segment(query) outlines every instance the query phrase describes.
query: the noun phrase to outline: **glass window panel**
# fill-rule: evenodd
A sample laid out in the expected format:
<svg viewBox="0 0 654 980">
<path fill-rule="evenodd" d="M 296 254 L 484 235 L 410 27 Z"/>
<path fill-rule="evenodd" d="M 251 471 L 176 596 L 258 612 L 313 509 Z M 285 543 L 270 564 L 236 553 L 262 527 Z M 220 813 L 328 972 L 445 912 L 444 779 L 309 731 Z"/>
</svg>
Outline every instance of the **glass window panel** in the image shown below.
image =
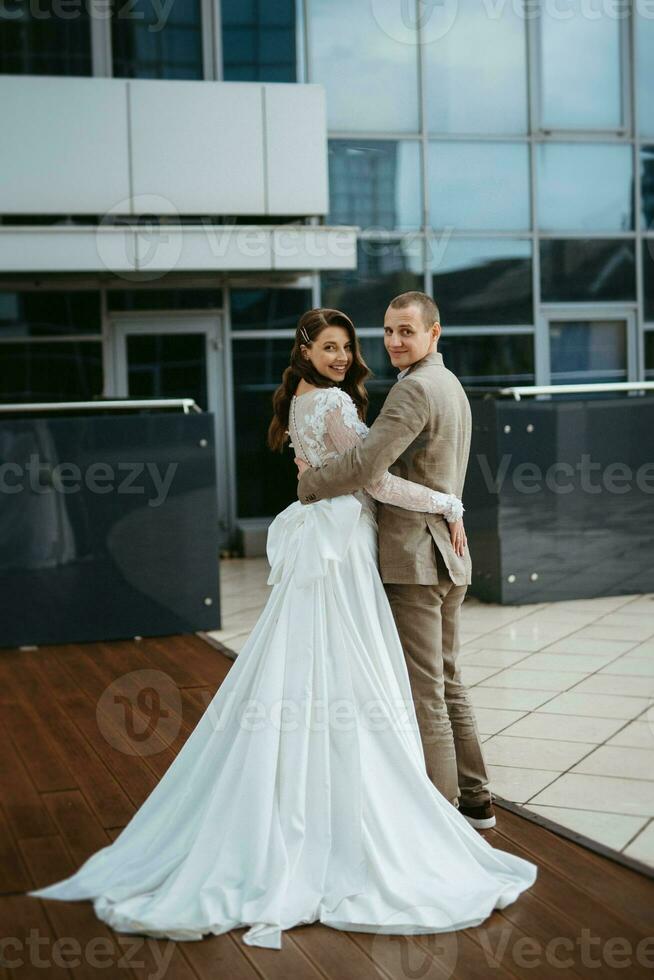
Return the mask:
<svg viewBox="0 0 654 980">
<path fill-rule="evenodd" d="M 516 12 L 516 4 L 507 4 L 499 8 L 497 16 L 489 16 L 488 5 L 481 0 L 468 0 L 459 5 L 451 27 L 443 35 L 422 46 L 425 79 L 427 128 L 434 133 L 524 133 L 527 129 L 527 94 L 525 17 Z"/>
<path fill-rule="evenodd" d="M 107 290 L 107 303 L 109 311 L 123 311 L 195 309 L 220 309 L 223 305 L 223 295 L 221 289 L 166 289 L 162 290 L 152 289 L 129 289 L 125 290 Z"/>
<path fill-rule="evenodd" d="M 641 217 L 643 228 L 649 231 L 654 231 L 654 146 L 650 146 L 641 148 L 641 195 L 642 213 Z"/>
<path fill-rule="evenodd" d="M 620 34 L 622 18 L 611 16 L 609 10 L 600 4 L 594 5 L 592 16 L 583 5 L 574 4 L 547 4 L 539 20 L 541 35 L 541 126 L 545 129 L 606 129 L 619 128 L 622 124 Z"/>
<path fill-rule="evenodd" d="M 529 195 L 529 168 L 527 144 L 502 142 L 433 142 L 429 143 L 428 162 L 428 175 L 430 202 L 430 226 L 437 228 L 452 228 L 458 230 L 524 230 L 530 228 Z"/>
<path fill-rule="evenodd" d="M 638 108 L 638 124 L 640 133 L 644 136 L 654 137 L 654 99 L 652 94 L 654 90 L 654 16 L 647 16 L 639 9 L 641 4 L 635 4 L 632 15 L 635 21 L 636 49 L 636 89 Z"/>
<path fill-rule="evenodd" d="M 417 56 L 418 46 L 413 35 L 403 22 L 404 6 L 393 0 L 378 0 L 374 3 L 353 3 L 349 0 L 307 0 L 307 26 L 311 80 L 325 85 L 329 128 L 333 130 L 377 132 L 417 132 L 419 127 Z"/>
<path fill-rule="evenodd" d="M 252 81 L 276 81 L 295 82 L 297 75 L 295 4 L 294 0 L 250 0 L 246 3 L 236 0 L 223 0 L 221 7 L 223 62 L 223 76 L 225 80 Z"/>
<path fill-rule="evenodd" d="M 84 2 L 74 8 L 75 17 L 61 17 L 58 2 L 56 10 L 54 0 L 41 0 L 37 6 L 16 0 L 7 0 L 3 5 L 3 14 L 0 18 L 0 74 L 13 74 L 83 76 L 92 75 L 91 42 L 89 8 Z"/>
<path fill-rule="evenodd" d="M 423 248 L 421 240 L 410 241 L 408 237 L 400 241 L 380 241 L 363 239 L 358 242 L 357 270 L 325 272 L 322 276 L 322 302 L 324 306 L 343 310 L 353 321 L 357 327 L 382 327 L 384 315 L 390 300 L 401 292 L 424 289 Z"/>
<path fill-rule="evenodd" d="M 645 343 L 645 380 L 654 381 L 654 331 L 645 331 L 644 339 Z"/>
<path fill-rule="evenodd" d="M 38 291 L 21 292 L 0 291 L 0 337 L 46 337 L 69 334 L 101 334 L 101 312 L 99 292 L 90 290 L 73 292 L 61 291 L 42 292 Z"/>
<path fill-rule="evenodd" d="M 444 235 L 440 238 L 430 238 L 428 244 L 429 261 L 433 276 L 432 291 L 440 310 L 443 324 L 464 325 L 529 324 L 533 322 L 532 273 L 532 248 L 530 240 L 448 238 Z"/>
<path fill-rule="evenodd" d="M 376 228 L 405 230 L 418 228 L 422 223 L 422 201 L 420 171 L 420 148 L 417 141 L 365 141 L 331 140 L 329 144 L 329 179 L 331 210 L 328 221 L 332 224 L 354 224 L 363 229 Z"/>
<path fill-rule="evenodd" d="M 552 240 L 541 240 L 540 250 L 541 266 L 541 297 L 544 302 L 558 302 L 577 301 L 581 302 L 635 300 L 635 269 L 634 242 L 627 240 L 578 239 Z"/>
<path fill-rule="evenodd" d="M 541 229 L 552 231 L 618 231 L 633 229 L 633 171 L 631 146 L 624 145 L 568 143 L 543 143 L 538 146 L 538 218 Z"/>
<path fill-rule="evenodd" d="M 550 339 L 551 384 L 574 384 L 627 381 L 626 355 L 626 325 L 624 320 L 607 320 L 551 321 L 549 333 Z"/>
<path fill-rule="evenodd" d="M 206 366 L 206 338 L 204 333 L 185 334 L 133 334 L 127 336 L 128 386 L 129 396 L 139 398 L 192 398 L 204 411 L 208 410 Z"/>
<path fill-rule="evenodd" d="M 177 0 L 168 7 L 164 18 L 160 8 L 147 0 L 134 0 L 128 5 L 114 5 L 112 23 L 113 73 L 115 77 L 171 79 L 203 79 L 201 0 Z"/>
<path fill-rule="evenodd" d="M 295 330 L 299 319 L 303 313 L 313 307 L 311 290 L 295 289 L 231 289 L 231 321 L 233 330 L 291 329 Z"/>
<path fill-rule="evenodd" d="M 0 399 L 5 402 L 27 402 L 83 400 L 91 400 L 102 395 L 103 383 L 101 342 L 61 342 L 0 343 Z"/>
<path fill-rule="evenodd" d="M 643 273 L 644 295 L 644 319 L 647 321 L 654 321 L 654 238 L 648 237 L 643 238 Z"/>
<path fill-rule="evenodd" d="M 266 435 L 272 416 L 272 395 L 280 383 L 282 374 L 289 363 L 294 338 L 285 339 L 243 340 L 234 339 L 233 350 L 234 405 L 235 431 L 239 434 L 236 443 L 237 509 L 239 518 L 274 516 L 296 499 L 297 473 L 293 460 L 293 451 L 287 446 L 282 454 L 270 452 L 266 444 Z"/>
<path fill-rule="evenodd" d="M 445 366 L 456 375 L 464 387 L 528 385 L 533 384 L 535 379 L 534 358 L 534 340 L 532 334 L 472 336 L 448 336 L 446 327 L 438 341 L 438 350 L 442 353 Z"/>
</svg>

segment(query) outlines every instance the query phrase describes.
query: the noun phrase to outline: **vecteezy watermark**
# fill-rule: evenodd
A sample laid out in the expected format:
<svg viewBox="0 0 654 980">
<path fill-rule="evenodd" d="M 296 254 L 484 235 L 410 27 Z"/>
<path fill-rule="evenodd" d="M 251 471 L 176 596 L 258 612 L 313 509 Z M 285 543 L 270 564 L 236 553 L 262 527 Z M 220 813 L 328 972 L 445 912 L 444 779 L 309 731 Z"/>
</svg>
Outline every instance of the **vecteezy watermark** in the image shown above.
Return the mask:
<svg viewBox="0 0 654 980">
<path fill-rule="evenodd" d="M 532 21 L 543 17 L 565 22 L 580 17 L 589 21 L 596 21 L 601 18 L 617 21 L 628 19 L 632 7 L 635 15 L 645 19 L 654 19 L 654 0 L 482 0 L 473 4 L 465 0 L 461 4 L 455 0 L 370 0 L 371 8 L 374 19 L 383 32 L 391 39 L 400 43 L 426 45 L 444 38 L 454 26 L 460 15 L 463 25 L 481 12 L 488 21 L 498 21 L 504 16 Z"/>
<path fill-rule="evenodd" d="M 61 970 L 74 969 L 84 966 L 97 970 L 118 969 L 126 971 L 126 976 L 132 976 L 132 970 L 136 970 L 147 980 L 162 980 L 166 973 L 175 950 L 175 944 L 172 940 L 123 936 L 95 936 L 83 943 L 74 936 L 63 936 L 55 939 L 49 934 L 43 935 L 38 928 L 30 928 L 26 936 L 0 936 L 0 966 L 12 970 L 19 970 L 28 965 L 46 972 L 54 968 Z M 155 968 L 147 971 L 151 965 Z"/>
<path fill-rule="evenodd" d="M 159 670 L 146 668 L 123 674 L 105 688 L 96 705 L 96 718 L 99 730 L 110 745 L 119 751 L 130 755 L 149 756 L 161 751 L 174 741 L 180 730 L 182 719 L 182 708 L 181 697 L 178 687 L 169 675 Z"/>
<path fill-rule="evenodd" d="M 84 15 L 93 20 L 101 21 L 110 19 L 121 20 L 148 21 L 144 26 L 149 33 L 160 32 L 166 25 L 176 0 L 148 0 L 150 8 L 147 13 L 143 5 L 137 7 L 136 0 L 123 0 L 117 3 L 110 0 L 0 0 L 0 21 L 24 20 L 44 21 L 53 20 L 72 21 Z"/>
<path fill-rule="evenodd" d="M 39 495 L 55 492 L 67 495 L 78 493 L 83 489 L 91 493 L 102 495 L 112 493 L 148 496 L 147 507 L 160 507 L 166 500 L 179 464 L 175 462 L 168 464 L 162 473 L 157 463 L 140 461 L 120 462 L 115 465 L 107 462 L 94 461 L 84 468 L 73 462 L 61 462 L 53 463 L 40 457 L 38 453 L 31 453 L 26 463 L 7 461 L 0 463 L 0 494 L 15 495 L 28 489 Z"/>
<path fill-rule="evenodd" d="M 496 494 L 500 492 L 508 480 L 512 489 L 521 494 L 537 494 L 546 489 L 555 494 L 567 494 L 577 491 L 595 495 L 603 492 L 620 495 L 631 492 L 635 488 L 645 494 L 654 494 L 654 461 L 644 463 L 635 469 L 626 463 L 616 461 L 605 464 L 592 460 L 591 454 L 583 454 L 575 464 L 565 461 L 555 461 L 544 470 L 539 464 L 524 460 L 512 467 L 513 454 L 504 453 L 499 462 L 496 472 L 492 471 L 486 454 L 476 454 L 476 459 L 488 493 Z"/>
<path fill-rule="evenodd" d="M 445 898 L 442 906 L 409 906 L 399 909 L 379 924 L 367 951 L 380 975 L 385 978 L 391 976 L 400 980 L 445 980 L 452 975 L 456 967 L 460 942 Z M 434 932 L 419 932 L 431 928 Z"/>
</svg>

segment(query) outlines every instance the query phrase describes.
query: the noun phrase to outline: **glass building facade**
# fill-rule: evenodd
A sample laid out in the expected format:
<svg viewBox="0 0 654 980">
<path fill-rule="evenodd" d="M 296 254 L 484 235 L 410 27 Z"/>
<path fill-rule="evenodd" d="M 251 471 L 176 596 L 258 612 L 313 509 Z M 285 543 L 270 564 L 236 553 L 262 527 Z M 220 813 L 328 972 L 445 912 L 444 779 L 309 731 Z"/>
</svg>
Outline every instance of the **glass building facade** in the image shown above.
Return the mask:
<svg viewBox="0 0 654 980">
<path fill-rule="evenodd" d="M 441 349 L 446 363 L 467 386 L 654 379 L 654 12 L 644 3 L 517 3 L 401 4 L 393 0 L 174 0 L 165 23 L 156 22 L 154 4 L 113 2 L 111 19 L 93 21 L 80 3 L 80 17 L 53 22 L 35 18 L 22 3 L 6 1 L 0 38 L 0 73 L 320 83 L 326 90 L 329 138 L 330 224 L 358 225 L 358 270 L 247 282 L 198 278 L 188 286 L 170 276 L 137 289 L 118 283 L 57 283 L 55 292 L 41 277 L 40 293 L 0 282 L 0 398 L 15 400 L 85 397 L 108 390 L 101 342 L 113 312 L 214 311 L 224 324 L 234 449 L 232 464 L 238 516 L 267 517 L 293 498 L 294 473 L 287 459 L 272 459 L 264 446 L 271 395 L 286 364 L 295 322 L 304 308 L 319 304 L 344 308 L 360 328 L 365 355 L 376 374 L 370 385 L 373 416 L 393 380 L 382 344 L 383 313 L 390 297 L 409 288 L 434 294 L 442 315 Z M 198 352 L 181 352 L 176 343 L 135 343 L 134 378 L 153 391 L 150 363 L 197 361 Z"/>
</svg>

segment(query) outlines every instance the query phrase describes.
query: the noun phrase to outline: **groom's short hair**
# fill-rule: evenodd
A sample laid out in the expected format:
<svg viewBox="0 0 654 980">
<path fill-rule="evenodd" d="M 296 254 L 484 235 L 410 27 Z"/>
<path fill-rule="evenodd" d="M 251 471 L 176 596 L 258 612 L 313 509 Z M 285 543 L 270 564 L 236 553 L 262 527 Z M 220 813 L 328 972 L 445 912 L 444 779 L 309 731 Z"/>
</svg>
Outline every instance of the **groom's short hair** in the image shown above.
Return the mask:
<svg viewBox="0 0 654 980">
<path fill-rule="evenodd" d="M 435 322 L 440 322 L 440 315 L 439 310 L 434 300 L 428 295 L 423 292 L 417 291 L 407 291 L 397 296 L 389 302 L 389 306 L 395 309 L 403 309 L 413 305 L 417 306 L 420 310 L 424 325 L 426 330 L 430 329 Z"/>
</svg>

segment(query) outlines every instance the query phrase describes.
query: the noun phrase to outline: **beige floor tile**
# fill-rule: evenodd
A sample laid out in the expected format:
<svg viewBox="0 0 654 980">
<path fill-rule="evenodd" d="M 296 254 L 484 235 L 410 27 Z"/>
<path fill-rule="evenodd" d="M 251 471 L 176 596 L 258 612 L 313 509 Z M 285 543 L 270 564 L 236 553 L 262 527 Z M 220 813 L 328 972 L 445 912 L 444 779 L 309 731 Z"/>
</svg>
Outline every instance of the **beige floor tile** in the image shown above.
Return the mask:
<svg viewBox="0 0 654 980">
<path fill-rule="evenodd" d="M 545 644 L 541 639 L 536 640 L 527 636 L 513 637 L 492 632 L 487 633 L 465 645 L 466 650 L 485 648 L 499 650 L 533 652 L 540 649 Z"/>
<path fill-rule="evenodd" d="M 551 805 L 641 816 L 654 816 L 654 782 L 576 773 L 567 773 L 562 775 L 551 785 L 530 800 L 533 804 Z"/>
<path fill-rule="evenodd" d="M 495 674 L 482 682 L 482 686 L 546 690 L 557 692 L 565 691 L 584 679 L 586 675 L 582 673 L 555 671 L 523 670 L 522 663 L 517 667 L 512 667 Z"/>
<path fill-rule="evenodd" d="M 487 765 L 492 792 L 503 798 L 516 803 L 523 803 L 550 783 L 556 774 L 551 771 L 527 768 L 492 765 Z"/>
<path fill-rule="evenodd" d="M 629 633 L 625 633 L 625 638 L 635 637 L 641 642 L 652 638 L 654 634 L 654 613 L 651 617 L 645 616 L 636 618 L 632 615 L 625 615 L 621 613 L 612 613 L 597 620 L 595 626 L 599 629 L 606 627 L 617 630 L 627 627 Z"/>
<path fill-rule="evenodd" d="M 538 709 L 514 724 L 503 733 L 511 736 L 540 738 L 556 740 L 576 741 L 600 744 L 616 732 L 625 723 L 621 720 L 569 715 L 552 716 Z"/>
<path fill-rule="evenodd" d="M 587 638 L 594 639 L 622 641 L 630 641 L 632 645 L 650 639 L 652 633 L 649 623 L 644 626 L 635 621 L 631 616 L 629 622 L 621 625 L 615 625 L 607 624 L 602 621 L 596 621 L 593 625 L 587 626 L 578 631 L 578 636 L 583 639 Z"/>
<path fill-rule="evenodd" d="M 526 808 L 575 832 L 585 836 L 615 850 L 621 850 L 637 831 L 647 823 L 647 818 L 560 807 L 536 805 L 529 803 Z"/>
<path fill-rule="evenodd" d="M 601 668 L 600 673 L 604 674 L 615 675 L 639 677 L 645 678 L 647 677 L 654 678 L 654 652 L 650 658 L 640 657 L 636 657 L 629 654 L 624 655 L 607 665 Z"/>
<path fill-rule="evenodd" d="M 223 629 L 234 632 L 241 632 L 252 629 L 261 615 L 261 610 L 258 608 L 244 610 L 238 611 L 223 618 Z"/>
<path fill-rule="evenodd" d="M 593 673 L 609 663 L 614 659 L 612 654 L 598 654 L 594 656 L 577 654 L 556 654 L 540 652 L 533 654 L 520 662 L 521 669 L 529 669 L 562 672 Z"/>
<path fill-rule="evenodd" d="M 549 604 L 552 607 L 561 610 L 591 612 L 599 616 L 618 609 L 631 600 L 639 598 L 641 596 L 615 596 L 613 597 L 600 597 L 592 599 L 567 600 Z"/>
<path fill-rule="evenodd" d="M 556 692 L 505 688 L 494 688 L 477 685 L 469 691 L 473 704 L 477 707 L 483 707 L 529 711 L 533 710 L 552 698 Z"/>
<path fill-rule="evenodd" d="M 616 657 L 630 650 L 633 646 L 633 641 L 619 641 L 607 639 L 601 639 L 579 638 L 579 634 L 575 633 L 574 635 L 558 641 L 547 646 L 543 651 L 547 653 L 565 653 L 585 655 L 604 655 L 611 654 Z"/>
<path fill-rule="evenodd" d="M 571 771 L 591 774 L 632 779 L 654 781 L 654 749 L 628 747 L 613 745 L 605 745 L 595 748 L 589 755 L 574 766 Z"/>
<path fill-rule="evenodd" d="M 583 680 L 575 689 L 577 691 L 619 695 L 624 696 L 633 696 L 650 697 L 654 696 L 654 677 L 625 676 L 621 674 L 606 674 L 599 672 Z"/>
<path fill-rule="evenodd" d="M 560 774 L 579 762 L 586 754 L 595 750 L 595 746 L 589 743 L 558 741 L 543 739 L 518 737 L 503 734 L 492 736 L 486 744 L 485 757 L 489 764 L 557 772 Z"/>
<path fill-rule="evenodd" d="M 642 658 L 644 657 L 649 658 L 654 655 L 654 641 L 650 640 L 632 647 L 629 651 L 629 656 L 634 657 Z"/>
<path fill-rule="evenodd" d="M 619 731 L 608 740 L 608 745 L 630 746 L 634 748 L 644 748 L 654 750 L 654 726 L 645 721 L 638 720 L 630 723 Z"/>
<path fill-rule="evenodd" d="M 559 714 L 584 715 L 598 718 L 631 720 L 648 707 L 649 702 L 646 698 L 630 697 L 615 695 L 566 691 L 538 709 L 545 713 Z"/>
<path fill-rule="evenodd" d="M 523 651 L 497 650 L 481 648 L 461 651 L 461 663 L 483 666 L 488 666 L 501 668 L 509 667 L 531 655 Z"/>
<path fill-rule="evenodd" d="M 650 866 L 654 866 L 654 822 L 650 822 L 628 846 L 624 848 L 623 854 Z"/>
<path fill-rule="evenodd" d="M 227 641 L 225 641 L 225 645 L 237 654 L 241 651 L 250 634 L 251 631 L 247 631 L 232 637 Z"/>
<path fill-rule="evenodd" d="M 525 715 L 525 711 L 491 708 L 475 708 L 475 715 L 480 734 L 487 735 L 492 735 L 513 724 Z"/>
<path fill-rule="evenodd" d="M 500 668 L 490 666 L 486 667 L 478 666 L 463 662 L 461 665 L 461 669 L 463 681 L 466 686 L 471 687 L 478 684 L 485 679 L 498 672 Z"/>
<path fill-rule="evenodd" d="M 650 615 L 654 618 L 654 594 L 645 594 L 632 599 L 619 608 L 620 614 Z"/>
</svg>

